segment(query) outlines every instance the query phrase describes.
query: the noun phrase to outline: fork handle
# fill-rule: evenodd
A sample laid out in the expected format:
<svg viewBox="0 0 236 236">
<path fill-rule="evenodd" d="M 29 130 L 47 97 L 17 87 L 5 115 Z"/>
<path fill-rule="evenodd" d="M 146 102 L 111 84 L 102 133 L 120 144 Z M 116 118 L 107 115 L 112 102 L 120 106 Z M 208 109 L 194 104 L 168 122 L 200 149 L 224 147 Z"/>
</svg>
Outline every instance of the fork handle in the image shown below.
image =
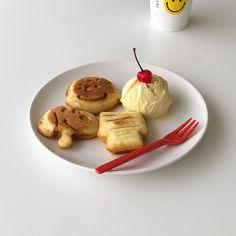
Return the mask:
<svg viewBox="0 0 236 236">
<path fill-rule="evenodd" d="M 148 144 L 143 147 L 137 149 L 122 156 L 99 166 L 95 169 L 96 173 L 101 174 L 105 172 L 123 164 L 138 157 L 143 154 L 151 151 L 157 148 L 166 144 L 168 143 L 164 139 L 160 139 L 152 143 Z"/>
</svg>

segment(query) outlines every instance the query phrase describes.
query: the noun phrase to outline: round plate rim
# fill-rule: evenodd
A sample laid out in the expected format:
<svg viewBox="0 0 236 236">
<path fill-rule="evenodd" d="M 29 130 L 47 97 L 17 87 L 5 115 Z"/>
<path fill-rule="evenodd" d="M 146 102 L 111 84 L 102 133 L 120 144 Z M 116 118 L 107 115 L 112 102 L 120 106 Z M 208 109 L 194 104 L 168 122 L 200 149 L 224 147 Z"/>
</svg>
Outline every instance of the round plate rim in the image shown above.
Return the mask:
<svg viewBox="0 0 236 236">
<path fill-rule="evenodd" d="M 141 169 L 123 170 L 112 170 L 105 173 L 104 174 L 126 175 L 131 174 L 139 174 L 148 172 L 159 169 L 172 164 L 176 162 L 193 151 L 194 148 L 198 146 L 198 145 L 205 135 L 208 125 L 209 117 L 207 105 L 203 97 L 196 87 L 182 76 L 174 72 L 162 67 L 147 63 L 142 63 L 143 66 L 148 67 L 154 67 L 164 71 L 175 76 L 176 76 L 185 83 L 192 87 L 201 99 L 201 101 L 204 106 L 206 113 L 205 112 L 206 118 L 206 122 L 204 127 L 205 127 L 200 138 L 197 141 L 189 150 L 184 153 L 179 155 L 174 159 L 157 166 L 149 167 Z M 29 117 L 30 121 L 31 129 L 34 134 L 36 138 L 41 144 L 44 147 L 56 158 L 63 161 L 68 164 L 70 164 L 84 170 L 95 173 L 95 169 L 91 168 L 85 166 L 79 165 L 63 158 L 50 150 L 47 146 L 45 146 L 43 142 L 37 137 L 32 120 L 32 112 L 33 106 L 36 100 L 36 99 L 42 89 L 43 90 L 50 83 L 63 75 L 71 71 L 79 69 L 79 68 L 92 66 L 96 64 L 117 63 L 136 63 L 132 61 L 118 60 L 106 60 L 104 61 L 100 61 L 83 64 L 77 66 L 69 69 L 57 75 L 48 81 L 39 89 L 34 97 L 30 106 L 29 113 Z"/>
</svg>

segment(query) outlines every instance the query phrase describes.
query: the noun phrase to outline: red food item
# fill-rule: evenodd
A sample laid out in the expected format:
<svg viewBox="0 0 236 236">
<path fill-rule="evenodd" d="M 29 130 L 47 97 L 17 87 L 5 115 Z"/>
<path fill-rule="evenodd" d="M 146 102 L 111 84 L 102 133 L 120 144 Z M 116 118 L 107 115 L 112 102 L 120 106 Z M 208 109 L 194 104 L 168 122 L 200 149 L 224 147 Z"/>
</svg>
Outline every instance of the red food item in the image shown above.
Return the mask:
<svg viewBox="0 0 236 236">
<path fill-rule="evenodd" d="M 137 77 L 140 82 L 149 83 L 151 82 L 152 78 L 152 72 L 146 69 L 144 70 L 140 64 L 136 55 L 136 48 L 133 48 L 134 55 L 137 62 L 141 70 L 141 72 L 140 70 L 137 74 Z"/>
</svg>

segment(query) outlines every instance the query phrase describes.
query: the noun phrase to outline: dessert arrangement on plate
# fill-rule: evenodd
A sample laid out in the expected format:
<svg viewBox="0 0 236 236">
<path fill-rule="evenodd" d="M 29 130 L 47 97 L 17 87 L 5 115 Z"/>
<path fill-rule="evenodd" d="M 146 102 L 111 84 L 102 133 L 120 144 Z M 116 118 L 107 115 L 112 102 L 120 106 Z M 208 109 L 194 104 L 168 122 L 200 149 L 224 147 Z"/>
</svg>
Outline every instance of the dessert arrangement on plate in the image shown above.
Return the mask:
<svg viewBox="0 0 236 236">
<path fill-rule="evenodd" d="M 37 139 L 50 151 L 57 156 L 86 170 L 95 171 L 100 174 L 110 170 L 117 169 L 109 173 L 116 174 L 128 174 L 141 173 L 163 167 L 177 161 L 191 151 L 201 140 L 206 130 L 208 122 L 208 115 L 206 103 L 197 89 L 190 83 L 180 76 L 163 68 L 146 64 L 144 70 L 138 61 L 135 48 L 133 50 L 136 62 L 115 61 L 99 62 L 79 66 L 62 73 L 45 84 L 37 93 L 31 105 L 30 114 L 30 122 Z M 188 139 L 188 141 L 178 147 L 156 149 L 162 146 L 168 146 L 182 143 Z M 200 121 L 200 127 L 194 136 L 190 135 L 196 128 Z M 196 117 L 199 122 L 193 119 L 186 119 L 190 117 Z M 138 63 L 140 71 L 135 73 Z M 133 160 L 139 156 L 146 154 L 141 158 Z M 169 92 L 168 83 L 172 87 Z M 155 149 L 155 154 L 150 152 Z M 122 164 L 122 168 L 116 168 Z"/>
<path fill-rule="evenodd" d="M 144 138 L 150 133 L 145 120 L 156 118 L 162 116 L 167 113 L 172 103 L 172 98 L 169 91 L 167 81 L 158 75 L 152 74 L 151 71 L 142 68 L 137 58 L 135 48 L 133 50 L 137 62 L 141 70 L 131 79 L 124 86 L 121 93 L 118 90 L 108 79 L 93 76 L 84 77 L 72 82 L 65 90 L 65 105 L 60 105 L 50 109 L 43 114 L 37 124 L 38 132 L 42 135 L 48 138 L 58 138 L 58 146 L 63 149 L 71 148 L 74 141 L 78 139 L 87 139 L 99 137 L 106 145 L 106 149 L 112 153 L 119 153 L 128 152 L 144 146 Z M 124 107 L 124 112 L 115 112 L 109 111 L 118 105 Z"/>
</svg>

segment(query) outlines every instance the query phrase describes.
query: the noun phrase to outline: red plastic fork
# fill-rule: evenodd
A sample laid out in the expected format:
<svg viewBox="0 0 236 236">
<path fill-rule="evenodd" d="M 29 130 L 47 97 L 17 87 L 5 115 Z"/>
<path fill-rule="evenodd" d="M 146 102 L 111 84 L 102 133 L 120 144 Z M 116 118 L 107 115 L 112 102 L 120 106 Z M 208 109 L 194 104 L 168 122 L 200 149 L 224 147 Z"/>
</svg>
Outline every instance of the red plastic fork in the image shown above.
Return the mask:
<svg viewBox="0 0 236 236">
<path fill-rule="evenodd" d="M 196 128 L 200 122 L 196 122 L 196 120 L 192 120 L 192 118 L 190 118 L 181 125 L 176 129 L 165 136 L 163 138 L 158 140 L 143 147 L 139 148 L 120 157 L 104 164 L 99 166 L 95 169 L 96 173 L 101 174 L 105 172 L 123 164 L 138 157 L 143 154 L 151 151 L 155 149 L 164 145 L 176 145 L 181 143 L 188 139 L 188 138 L 193 132 Z"/>
</svg>

